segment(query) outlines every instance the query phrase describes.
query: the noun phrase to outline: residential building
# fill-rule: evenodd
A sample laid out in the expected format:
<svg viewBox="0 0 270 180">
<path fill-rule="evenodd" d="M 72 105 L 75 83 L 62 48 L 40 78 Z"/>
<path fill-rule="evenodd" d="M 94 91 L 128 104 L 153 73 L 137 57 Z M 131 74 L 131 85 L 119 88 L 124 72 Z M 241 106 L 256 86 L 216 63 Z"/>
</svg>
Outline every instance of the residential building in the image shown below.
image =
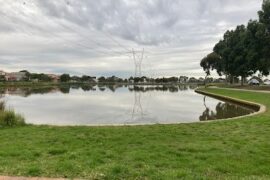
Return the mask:
<svg viewBox="0 0 270 180">
<path fill-rule="evenodd" d="M 206 80 L 204 78 L 200 77 L 198 80 L 198 82 L 202 83 Z"/>
<path fill-rule="evenodd" d="M 248 81 L 248 84 L 251 85 L 259 85 L 261 83 L 256 79 L 252 79 Z"/>
<path fill-rule="evenodd" d="M 58 82 L 60 80 L 60 76 L 59 75 L 51 74 L 47 74 L 47 76 L 51 78 L 53 82 Z"/>
<path fill-rule="evenodd" d="M 191 77 L 189 80 L 189 83 L 197 83 L 198 81 L 195 77 Z"/>
<path fill-rule="evenodd" d="M 264 85 L 270 85 L 270 80 L 269 79 L 265 79 L 264 81 Z"/>
<path fill-rule="evenodd" d="M 259 77 L 253 76 L 248 82 L 249 85 L 259 85 L 263 82 Z"/>
<path fill-rule="evenodd" d="M 184 84 L 188 82 L 188 77 L 184 76 L 180 76 L 179 81 L 179 83 Z"/>
<path fill-rule="evenodd" d="M 72 76 L 70 82 L 76 83 L 74 82 L 80 82 L 81 80 L 81 78 L 77 76 Z"/>
<path fill-rule="evenodd" d="M 6 81 L 20 81 L 24 79 L 25 77 L 26 79 L 26 73 L 24 72 L 13 72 L 9 73 L 6 73 L 5 77 Z"/>
<path fill-rule="evenodd" d="M 222 78 L 217 78 L 219 79 L 215 79 L 214 82 L 215 83 L 225 83 L 226 81 L 226 79 Z"/>
<path fill-rule="evenodd" d="M 2 70 L 0 70 L 0 76 L 5 76 L 6 74 L 7 73 Z"/>
</svg>

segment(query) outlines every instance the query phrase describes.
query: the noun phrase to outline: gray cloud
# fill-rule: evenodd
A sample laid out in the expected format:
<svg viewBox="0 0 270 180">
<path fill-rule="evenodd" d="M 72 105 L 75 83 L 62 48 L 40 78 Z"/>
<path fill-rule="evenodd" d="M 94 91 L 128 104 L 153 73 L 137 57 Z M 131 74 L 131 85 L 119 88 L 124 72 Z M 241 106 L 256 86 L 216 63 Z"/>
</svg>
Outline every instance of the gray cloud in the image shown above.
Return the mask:
<svg viewBox="0 0 270 180">
<path fill-rule="evenodd" d="M 261 6 L 262 0 L 189 0 L 139 0 L 135 1 L 127 0 L 105 0 L 93 1 L 71 0 L 0 0 L 0 64 L 2 69 L 13 71 L 13 70 L 28 69 L 36 72 L 40 71 L 60 73 L 67 72 L 74 74 L 110 75 L 129 76 L 133 74 L 133 60 L 125 54 L 127 50 L 145 48 L 147 58 L 143 67 L 145 74 L 155 74 L 155 76 L 178 75 L 203 76 L 203 72 L 199 66 L 200 59 L 210 52 L 215 43 L 222 38 L 223 33 L 239 24 L 245 24 L 251 18 L 257 18 L 257 12 Z"/>
</svg>

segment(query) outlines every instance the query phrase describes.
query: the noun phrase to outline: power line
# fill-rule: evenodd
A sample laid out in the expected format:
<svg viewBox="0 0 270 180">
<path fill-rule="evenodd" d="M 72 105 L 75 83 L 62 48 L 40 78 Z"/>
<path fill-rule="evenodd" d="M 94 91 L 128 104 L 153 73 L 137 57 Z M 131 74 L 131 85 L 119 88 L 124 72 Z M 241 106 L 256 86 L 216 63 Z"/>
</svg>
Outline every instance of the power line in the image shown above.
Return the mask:
<svg viewBox="0 0 270 180">
<path fill-rule="evenodd" d="M 109 47 L 104 46 L 102 45 L 98 42 L 93 39 L 90 39 L 89 36 L 85 36 L 85 34 L 82 34 L 70 27 L 62 23 L 58 23 L 62 28 L 67 29 L 70 31 L 74 32 L 75 34 L 80 36 L 84 39 L 88 39 L 87 43 L 88 42 L 94 42 L 95 45 L 104 49 L 111 51 L 111 52 L 102 51 L 89 46 L 88 45 L 88 44 L 83 43 L 75 42 L 69 39 L 67 39 L 60 35 L 56 32 L 51 32 L 47 33 L 55 40 L 55 38 L 62 39 L 63 41 L 71 43 L 72 46 L 76 45 L 77 46 L 93 51 L 93 49 L 95 53 L 103 54 L 111 56 L 115 56 L 117 55 L 121 56 L 123 55 L 127 56 L 131 58 L 133 55 L 133 59 L 135 67 L 135 77 L 141 77 L 142 75 L 142 64 L 144 57 L 145 59 L 144 55 L 146 52 L 143 47 L 143 51 L 136 51 L 133 49 L 131 50 L 124 46 L 115 39 L 109 34 L 105 32 L 101 31 L 100 32 L 102 33 L 108 38 L 116 44 L 122 49 L 124 50 L 123 52 L 117 51 Z M 33 28 L 40 31 L 40 30 L 44 30 L 44 28 L 41 28 L 35 25 L 32 25 Z M 24 31 L 29 35 L 34 35 L 33 31 L 26 31 L 28 30 Z M 53 20 L 47 18 L 48 22 Z M 25 6 L 26 4 L 24 1 L 23 5 Z M 30 14 L 35 15 L 35 12 Z M 8 17 L 4 14 L 9 20 L 10 18 Z M 131 53 L 131 56 L 127 55 Z M 24 15 L 26 15 L 25 12 Z"/>
<path fill-rule="evenodd" d="M 130 50 L 122 45 L 110 35 L 108 33 L 101 31 L 102 32 L 109 38 L 118 45 L 125 50 L 130 51 Z"/>
<path fill-rule="evenodd" d="M 53 32 L 47 33 L 50 34 L 48 35 L 54 38 L 57 36 L 56 38 L 61 39 L 70 43 L 72 43 L 78 46 L 91 50 L 95 50 L 95 52 L 102 54 L 113 56 L 115 56 L 115 54 L 113 54 L 106 52 L 95 49 L 92 48 L 87 45 L 80 43 L 77 42 L 75 43 L 71 40 L 66 39 Z M 35 35 L 32 31 L 28 31 L 24 30 L 22 31 L 25 32 L 27 34 L 31 36 Z M 10 20 L 10 16 L 9 18 L 6 14 L 2 13 L 3 16 L 9 20 Z M 37 26 L 33 26 L 31 27 L 37 29 L 35 30 L 40 30 L 40 28 L 35 27 Z M 113 53 L 118 53 L 118 55 L 122 55 L 125 53 L 115 52 Z M 106 47 L 101 46 L 104 48 Z M 55 35 L 55 36 L 53 36 L 51 35 Z M 113 50 L 111 49 L 110 49 L 108 50 Z M 21 28 L 20 31 L 22 30 Z M 100 44 L 99 46 L 101 47 Z"/>
<path fill-rule="evenodd" d="M 94 42 L 96 45 L 100 47 L 111 51 L 117 54 L 124 55 L 128 56 L 125 54 L 130 53 L 130 50 L 127 51 L 129 52 L 120 52 L 116 51 L 111 48 L 103 46 L 98 42 L 92 39 L 91 38 L 90 40 L 88 36 L 85 36 L 81 34 L 79 35 L 84 37 L 84 39 L 88 39 L 90 41 Z M 61 26 L 77 34 L 79 33 L 75 30 L 63 24 L 61 24 Z"/>
<path fill-rule="evenodd" d="M 127 48 L 121 44 L 109 34 L 105 32 L 104 32 L 101 30 L 100 32 L 102 33 L 110 39 L 120 47 L 124 49 L 124 51 L 126 51 L 130 53 L 131 53 L 131 50 Z M 70 4 L 68 1 L 67 5 L 70 6 Z M 74 30 L 72 29 L 68 27 L 70 30 Z M 122 23 L 121 20 L 120 22 Z M 123 27 L 125 27 L 124 25 Z M 86 38 L 88 38 L 87 36 Z M 91 41 L 93 41 L 92 39 Z M 97 44 L 99 44 L 98 42 Z"/>
</svg>

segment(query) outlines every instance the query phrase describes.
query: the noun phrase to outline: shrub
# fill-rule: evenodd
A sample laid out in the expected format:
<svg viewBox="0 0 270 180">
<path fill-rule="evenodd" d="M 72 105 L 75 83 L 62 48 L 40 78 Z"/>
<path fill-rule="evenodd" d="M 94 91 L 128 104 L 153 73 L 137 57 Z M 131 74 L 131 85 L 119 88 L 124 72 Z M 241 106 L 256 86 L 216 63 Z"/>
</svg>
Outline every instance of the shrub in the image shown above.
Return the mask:
<svg viewBox="0 0 270 180">
<path fill-rule="evenodd" d="M 4 101 L 0 101 L 0 111 L 4 111 L 5 109 L 5 102 Z"/>
<path fill-rule="evenodd" d="M 12 110 L 5 110 L 0 112 L 0 126 L 3 127 L 8 127 L 21 126 L 25 125 L 25 123 L 24 119 L 21 115 L 17 114 Z"/>
</svg>

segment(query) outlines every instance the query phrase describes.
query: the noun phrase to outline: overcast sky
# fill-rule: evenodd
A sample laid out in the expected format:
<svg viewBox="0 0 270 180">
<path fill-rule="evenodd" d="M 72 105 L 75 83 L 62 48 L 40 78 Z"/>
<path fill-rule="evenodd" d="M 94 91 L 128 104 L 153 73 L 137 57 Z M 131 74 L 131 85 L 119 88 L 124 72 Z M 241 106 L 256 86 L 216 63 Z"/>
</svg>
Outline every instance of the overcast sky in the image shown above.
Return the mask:
<svg viewBox="0 0 270 180">
<path fill-rule="evenodd" d="M 199 65 L 200 60 L 211 51 L 216 42 L 221 39 L 225 31 L 234 27 L 239 24 L 246 24 L 250 18 L 257 19 L 257 11 L 261 9 L 262 0 L 132 0 L 5 0 L 0 0 L 0 69 L 8 71 L 15 71 L 26 69 L 32 72 L 57 73 L 67 73 L 79 75 L 83 74 L 128 77 L 134 75 L 134 63 L 129 50 L 141 51 L 144 47 L 145 51 L 142 67 L 143 75 L 152 76 L 177 76 L 184 75 L 200 77 L 205 75 Z"/>
</svg>

